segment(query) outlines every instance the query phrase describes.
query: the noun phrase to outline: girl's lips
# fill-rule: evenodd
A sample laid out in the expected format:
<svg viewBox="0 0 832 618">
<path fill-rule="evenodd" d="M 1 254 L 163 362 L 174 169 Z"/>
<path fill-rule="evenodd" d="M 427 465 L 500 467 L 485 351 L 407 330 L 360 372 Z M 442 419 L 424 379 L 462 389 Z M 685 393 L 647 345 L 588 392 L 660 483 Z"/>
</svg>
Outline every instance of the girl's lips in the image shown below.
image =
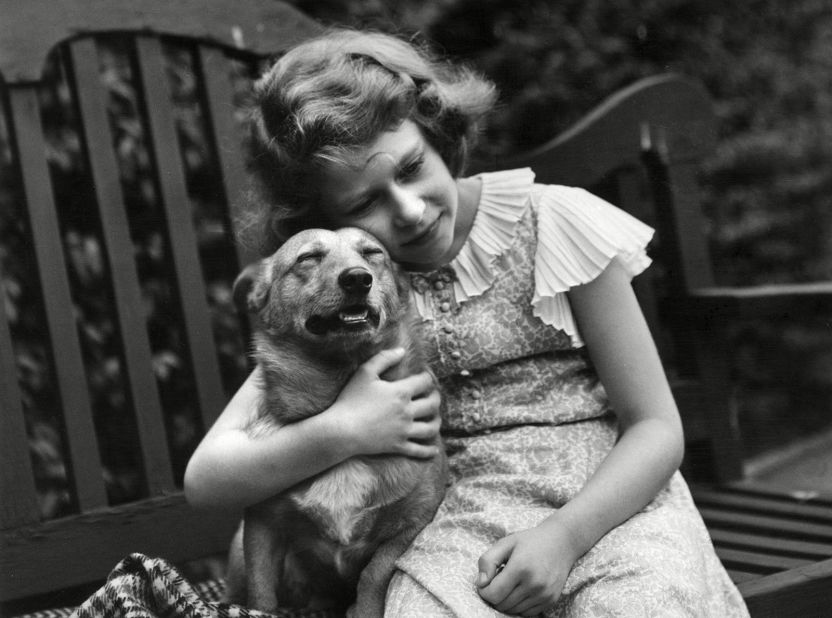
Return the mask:
<svg viewBox="0 0 832 618">
<path fill-rule="evenodd" d="M 430 237 L 434 233 L 438 226 L 441 216 L 440 214 L 423 232 L 419 233 L 419 234 L 401 245 L 405 247 L 411 247 L 416 246 L 422 243 Z"/>
</svg>

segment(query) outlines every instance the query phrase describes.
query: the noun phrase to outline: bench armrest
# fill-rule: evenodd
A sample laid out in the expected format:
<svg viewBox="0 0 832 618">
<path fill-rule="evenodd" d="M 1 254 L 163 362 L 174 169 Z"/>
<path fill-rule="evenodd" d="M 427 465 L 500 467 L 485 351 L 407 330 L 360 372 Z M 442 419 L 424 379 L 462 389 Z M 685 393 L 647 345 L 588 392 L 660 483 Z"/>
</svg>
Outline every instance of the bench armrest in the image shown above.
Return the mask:
<svg viewBox="0 0 832 618">
<path fill-rule="evenodd" d="M 832 282 L 781 284 L 746 287 L 717 287 L 701 288 L 690 291 L 687 297 L 670 299 L 663 303 L 662 310 L 666 317 L 673 320 L 685 320 L 698 325 L 709 324 L 727 319 L 737 319 L 805 317 L 824 312 L 832 312 Z"/>
</svg>

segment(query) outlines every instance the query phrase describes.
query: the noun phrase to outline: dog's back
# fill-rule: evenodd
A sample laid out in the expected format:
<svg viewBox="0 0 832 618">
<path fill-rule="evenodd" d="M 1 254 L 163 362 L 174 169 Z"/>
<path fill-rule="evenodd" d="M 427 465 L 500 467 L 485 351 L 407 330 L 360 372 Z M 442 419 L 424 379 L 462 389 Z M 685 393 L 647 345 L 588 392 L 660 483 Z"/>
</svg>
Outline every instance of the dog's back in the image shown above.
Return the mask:
<svg viewBox="0 0 832 618">
<path fill-rule="evenodd" d="M 359 365 L 384 348 L 404 347 L 406 357 L 383 377 L 393 380 L 427 370 L 415 332 L 407 283 L 376 240 L 360 231 L 351 229 L 334 232 L 311 230 L 294 237 L 264 264 L 250 294 L 252 305 L 259 312 L 263 327 L 257 336 L 255 357 L 264 375 L 262 406 L 248 428 L 252 433 L 265 432 L 319 413 L 330 406 Z M 392 553 L 398 555 L 433 515 L 444 490 L 445 463 L 443 454 L 427 461 L 392 455 L 351 458 L 278 496 L 247 509 L 244 523 L 248 603 L 259 609 L 272 610 L 280 606 L 309 607 L 346 604 L 354 593 L 361 571 L 383 543 L 396 548 Z M 383 611 L 383 597 L 393 562 L 367 567 L 361 581 L 379 579 L 358 587 L 361 615 L 376 615 Z"/>
</svg>

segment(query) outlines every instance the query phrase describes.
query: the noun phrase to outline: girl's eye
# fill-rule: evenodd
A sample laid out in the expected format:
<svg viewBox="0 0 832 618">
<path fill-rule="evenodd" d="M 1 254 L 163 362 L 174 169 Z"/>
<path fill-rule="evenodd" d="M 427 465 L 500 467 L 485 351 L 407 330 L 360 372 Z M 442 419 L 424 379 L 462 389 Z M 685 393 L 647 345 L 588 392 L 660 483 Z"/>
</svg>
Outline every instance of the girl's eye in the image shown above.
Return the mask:
<svg viewBox="0 0 832 618">
<path fill-rule="evenodd" d="M 350 211 L 350 215 L 360 215 L 364 214 L 370 210 L 374 204 L 374 200 L 370 199 L 360 203 L 353 207 Z"/>
<path fill-rule="evenodd" d="M 399 170 L 399 176 L 403 179 L 408 179 L 417 176 L 421 170 L 424 163 L 424 158 L 421 154 L 410 161 Z"/>
</svg>

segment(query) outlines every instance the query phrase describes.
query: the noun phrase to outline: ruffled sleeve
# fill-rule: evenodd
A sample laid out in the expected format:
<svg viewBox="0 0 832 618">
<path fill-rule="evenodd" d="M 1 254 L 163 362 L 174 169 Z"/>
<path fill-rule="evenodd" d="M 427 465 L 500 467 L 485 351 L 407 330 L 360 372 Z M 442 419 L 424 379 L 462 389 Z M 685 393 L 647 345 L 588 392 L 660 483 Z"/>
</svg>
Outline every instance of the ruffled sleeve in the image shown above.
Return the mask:
<svg viewBox="0 0 832 618">
<path fill-rule="evenodd" d="M 622 210 L 580 188 L 537 185 L 532 200 L 537 203 L 538 221 L 538 242 L 535 257 L 533 311 L 543 322 L 566 332 L 576 348 L 583 345 L 565 293 L 571 288 L 594 280 L 616 256 L 631 277 L 641 273 L 652 262 L 646 253 L 646 247 L 653 235 L 654 230 Z"/>
</svg>

